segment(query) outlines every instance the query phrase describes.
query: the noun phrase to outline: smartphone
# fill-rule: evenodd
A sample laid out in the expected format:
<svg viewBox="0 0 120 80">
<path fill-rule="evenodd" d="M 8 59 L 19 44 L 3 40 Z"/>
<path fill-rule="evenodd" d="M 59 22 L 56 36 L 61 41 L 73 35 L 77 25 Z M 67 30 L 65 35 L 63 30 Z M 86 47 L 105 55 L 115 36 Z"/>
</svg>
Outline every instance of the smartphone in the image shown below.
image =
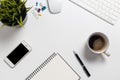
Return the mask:
<svg viewBox="0 0 120 80">
<path fill-rule="evenodd" d="M 28 43 L 27 43 L 24 41 L 22 41 L 9 55 L 8 54 L 4 60 L 11 68 L 14 68 L 19 61 L 28 53 L 32 50 Z"/>
</svg>

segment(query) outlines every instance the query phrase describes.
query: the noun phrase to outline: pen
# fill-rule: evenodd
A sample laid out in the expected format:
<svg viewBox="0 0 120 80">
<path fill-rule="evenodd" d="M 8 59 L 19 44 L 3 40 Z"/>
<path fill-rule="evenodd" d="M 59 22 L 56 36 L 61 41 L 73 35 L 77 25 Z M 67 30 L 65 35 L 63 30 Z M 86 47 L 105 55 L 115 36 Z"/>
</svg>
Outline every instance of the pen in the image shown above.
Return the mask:
<svg viewBox="0 0 120 80">
<path fill-rule="evenodd" d="M 75 56 L 81 65 L 84 71 L 89 78 L 91 76 L 87 69 L 80 58 L 75 51 L 72 52 L 76 55 Z"/>
</svg>

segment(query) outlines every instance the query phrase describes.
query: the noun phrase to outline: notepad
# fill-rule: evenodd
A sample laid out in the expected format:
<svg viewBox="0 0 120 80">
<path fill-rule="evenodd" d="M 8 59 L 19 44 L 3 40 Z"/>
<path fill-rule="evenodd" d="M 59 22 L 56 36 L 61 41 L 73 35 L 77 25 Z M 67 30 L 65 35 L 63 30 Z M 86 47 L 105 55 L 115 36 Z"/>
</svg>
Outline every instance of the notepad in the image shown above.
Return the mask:
<svg viewBox="0 0 120 80">
<path fill-rule="evenodd" d="M 30 74 L 26 79 L 27 80 L 80 80 L 80 77 L 73 69 L 63 58 L 62 56 L 61 58 L 61 55 L 57 53 L 53 53 L 49 58 L 46 58 L 48 59 L 44 61 L 37 69 L 33 71 L 34 72 Z"/>
</svg>

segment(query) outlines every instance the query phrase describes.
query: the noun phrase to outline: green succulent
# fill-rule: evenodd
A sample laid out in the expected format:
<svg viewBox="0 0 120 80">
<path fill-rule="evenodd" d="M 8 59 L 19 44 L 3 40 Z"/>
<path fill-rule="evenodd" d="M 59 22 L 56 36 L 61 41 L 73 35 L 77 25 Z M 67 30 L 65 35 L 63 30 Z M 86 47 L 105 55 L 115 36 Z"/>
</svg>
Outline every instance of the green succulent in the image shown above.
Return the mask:
<svg viewBox="0 0 120 80">
<path fill-rule="evenodd" d="M 27 14 L 27 12 L 32 8 L 30 7 L 26 8 L 25 5 L 25 3 L 28 1 L 26 0 L 0 0 L 0 20 L 4 25 L 13 26 L 18 25 L 23 26 L 23 21 L 25 18 Z"/>
</svg>

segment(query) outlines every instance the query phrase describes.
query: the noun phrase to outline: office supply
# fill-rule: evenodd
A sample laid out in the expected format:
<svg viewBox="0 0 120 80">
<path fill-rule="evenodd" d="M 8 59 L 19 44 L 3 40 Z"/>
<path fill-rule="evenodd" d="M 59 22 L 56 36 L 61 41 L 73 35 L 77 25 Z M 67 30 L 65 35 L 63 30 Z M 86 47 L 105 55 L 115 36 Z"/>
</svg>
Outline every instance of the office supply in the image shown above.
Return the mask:
<svg viewBox="0 0 120 80">
<path fill-rule="evenodd" d="M 42 16 L 42 14 L 40 13 L 37 15 Z"/>
<path fill-rule="evenodd" d="M 38 14 L 39 13 L 41 9 L 39 7 L 37 10 Z"/>
<path fill-rule="evenodd" d="M 42 6 L 42 10 L 43 12 L 46 8 L 46 6 Z"/>
<path fill-rule="evenodd" d="M 60 13 L 62 9 L 62 5 L 63 1 L 61 0 L 46 0 L 48 1 L 49 11 L 54 14 Z"/>
<path fill-rule="evenodd" d="M 34 8 L 32 11 L 32 15 L 37 19 L 39 19 L 39 16 L 42 16 L 44 12 L 47 8 L 46 5 L 45 5 L 41 2 L 37 2 L 35 3 L 36 7 L 35 5 Z"/>
<path fill-rule="evenodd" d="M 81 7 L 91 13 L 102 19 L 107 22 L 111 24 L 112 25 L 114 25 L 116 22 L 116 20 L 117 22 L 120 17 L 120 0 L 68 0 L 75 4 Z"/>
<path fill-rule="evenodd" d="M 89 78 L 91 76 L 87 69 L 80 58 L 75 51 L 72 52 L 76 55 L 75 56 L 79 62 L 82 66 L 84 71 Z"/>
<path fill-rule="evenodd" d="M 36 6 L 38 6 L 38 2 L 36 2 Z"/>
<path fill-rule="evenodd" d="M 34 72 L 30 74 L 26 79 L 27 80 L 80 80 L 80 76 L 70 67 L 70 65 L 57 53 L 58 54 L 54 53 L 48 58 L 47 59 L 47 60 L 42 63 L 37 69 L 33 71 Z"/>
</svg>

